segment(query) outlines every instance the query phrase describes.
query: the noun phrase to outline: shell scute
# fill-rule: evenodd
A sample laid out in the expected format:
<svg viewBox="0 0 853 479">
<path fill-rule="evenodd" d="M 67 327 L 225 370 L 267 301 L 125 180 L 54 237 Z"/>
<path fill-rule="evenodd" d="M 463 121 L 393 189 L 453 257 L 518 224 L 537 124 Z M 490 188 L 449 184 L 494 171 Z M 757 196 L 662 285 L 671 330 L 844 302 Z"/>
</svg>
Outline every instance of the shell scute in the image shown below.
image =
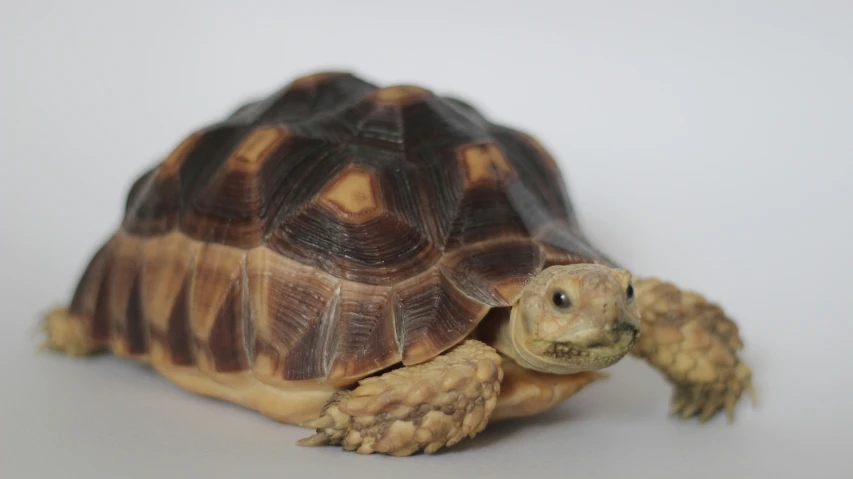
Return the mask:
<svg viewBox="0 0 853 479">
<path fill-rule="evenodd" d="M 122 225 L 125 230 L 133 234 L 143 236 L 151 236 L 165 234 L 174 228 L 177 223 L 180 212 L 180 196 L 181 186 L 177 175 L 188 156 L 197 145 L 203 134 L 197 131 L 184 139 L 166 158 L 162 163 L 139 178 L 131 187 L 126 204 L 126 214 Z"/>
<path fill-rule="evenodd" d="M 539 244 L 529 239 L 499 240 L 482 244 L 477 244 L 457 250 L 444 256 L 439 264 L 442 270 L 458 289 L 478 301 L 493 307 L 504 307 L 512 305 L 518 297 L 525 284 L 539 271 L 543 268 L 545 257 Z"/>
<path fill-rule="evenodd" d="M 151 348 L 152 360 L 157 363 L 185 366 L 194 364 L 194 345 L 190 330 L 188 297 L 191 278 L 200 244 L 177 232 L 150 239 L 145 247 L 142 283 L 142 300 L 151 338 Z"/>
<path fill-rule="evenodd" d="M 455 344 L 472 330 L 489 310 L 488 306 L 469 297 L 462 292 L 437 267 L 396 286 L 402 334 L 403 352 L 403 364 L 416 364 L 431 358 Z"/>
<path fill-rule="evenodd" d="M 199 187 L 189 200 L 180 222 L 181 230 L 189 236 L 198 240 L 223 244 L 246 249 L 262 245 L 270 214 L 274 211 L 279 201 L 278 187 L 293 165 L 283 158 L 299 158 L 302 149 L 311 149 L 313 142 L 291 137 L 285 128 L 260 127 L 251 131 L 225 160 L 223 164 Z"/>
<path fill-rule="evenodd" d="M 106 300 L 110 297 L 106 293 L 107 275 L 109 264 L 112 242 L 110 241 L 100 247 L 90 260 L 76 286 L 69 308 L 69 312 L 85 321 L 85 329 L 93 340 L 96 336 L 103 337 L 103 333 L 96 335 L 94 327 L 97 315 L 102 315 L 101 311 L 106 309 Z"/>
<path fill-rule="evenodd" d="M 399 362 L 402 356 L 395 325 L 394 293 L 390 287 L 351 285 L 342 288 L 338 322 L 338 340 L 334 359 L 328 372 L 328 378 L 333 381 L 358 379 L 369 373 L 383 369 Z"/>
<path fill-rule="evenodd" d="M 391 170 L 361 164 L 345 163 L 326 173 L 329 179 L 321 183 L 317 191 L 304 192 L 308 199 L 279 219 L 279 225 L 268 238 L 269 247 L 281 254 L 305 264 L 317 267 L 340 278 L 360 283 L 390 285 L 423 271 L 436 261 L 442 253 L 424 230 L 415 200 L 399 181 L 406 180 Z"/>
<path fill-rule="evenodd" d="M 142 355 L 147 352 L 148 340 L 148 332 L 142 321 L 141 313 L 140 288 L 141 283 L 139 279 L 142 269 L 143 252 L 144 246 L 143 240 L 119 233 L 114 240 L 107 278 L 109 291 L 105 314 L 102 320 L 107 323 L 105 327 L 109 337 L 110 347 L 115 354 L 129 356 Z"/>
<path fill-rule="evenodd" d="M 245 343 L 253 338 L 243 338 L 244 331 L 242 321 L 247 320 L 244 316 L 242 296 L 243 291 L 245 252 L 231 247 L 208 243 L 201 245 L 191 280 L 189 295 L 189 319 L 194 338 L 196 353 L 196 363 L 201 371 L 212 374 L 248 369 L 249 359 Z"/>
<path fill-rule="evenodd" d="M 314 268 L 299 264 L 266 248 L 259 248 L 249 253 L 247 260 L 247 276 L 255 335 L 254 375 L 262 381 L 274 385 L 289 381 L 325 377 L 329 368 L 329 358 L 337 345 L 337 313 L 339 301 L 339 282 L 334 278 Z"/>
</svg>

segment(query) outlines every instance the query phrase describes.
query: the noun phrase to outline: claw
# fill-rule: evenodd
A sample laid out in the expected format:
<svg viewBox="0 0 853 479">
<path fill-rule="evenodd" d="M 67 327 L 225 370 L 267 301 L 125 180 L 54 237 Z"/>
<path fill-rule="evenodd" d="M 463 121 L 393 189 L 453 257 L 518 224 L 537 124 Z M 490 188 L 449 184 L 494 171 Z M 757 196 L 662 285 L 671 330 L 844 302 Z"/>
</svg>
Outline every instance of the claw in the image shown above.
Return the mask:
<svg viewBox="0 0 853 479">
<path fill-rule="evenodd" d="M 726 409 L 726 413 L 727 421 L 730 425 L 734 423 L 734 407 L 727 407 Z"/>
<path fill-rule="evenodd" d="M 436 442 L 428 445 L 423 451 L 427 454 L 433 454 L 441 448 L 442 444 L 440 442 Z"/>
<path fill-rule="evenodd" d="M 670 414 L 670 416 L 677 416 L 679 413 L 682 407 L 683 401 L 677 401 L 672 404 L 669 414 Z"/>
<path fill-rule="evenodd" d="M 318 446 L 322 446 L 330 444 L 330 439 L 328 435 L 322 432 L 313 435 L 309 437 L 299 440 L 296 444 L 300 446 L 309 447 Z"/>
<path fill-rule="evenodd" d="M 302 427 L 314 429 L 325 429 L 334 426 L 334 420 L 329 416 L 321 416 L 319 418 L 302 422 L 300 425 Z"/>
<path fill-rule="evenodd" d="M 757 406 L 758 403 L 757 398 L 757 394 L 755 389 L 751 381 L 747 381 L 745 385 L 745 388 L 750 398 L 753 407 Z"/>
<path fill-rule="evenodd" d="M 734 412 L 738 397 L 732 394 L 727 394 L 724 400 L 724 406 L 729 425 L 734 422 Z"/>
<path fill-rule="evenodd" d="M 699 402 L 694 401 L 686 406 L 682 412 L 681 416 L 686 419 L 694 415 L 699 409 Z"/>
<path fill-rule="evenodd" d="M 672 405 L 670 411 L 670 416 L 677 416 L 682 409 L 686 401 L 686 399 L 683 395 L 677 394 L 673 400 Z"/>
<path fill-rule="evenodd" d="M 700 423 L 706 423 L 716 412 L 720 407 L 721 403 L 719 393 L 715 392 L 707 399 L 704 406 L 701 411 L 700 418 Z"/>
</svg>

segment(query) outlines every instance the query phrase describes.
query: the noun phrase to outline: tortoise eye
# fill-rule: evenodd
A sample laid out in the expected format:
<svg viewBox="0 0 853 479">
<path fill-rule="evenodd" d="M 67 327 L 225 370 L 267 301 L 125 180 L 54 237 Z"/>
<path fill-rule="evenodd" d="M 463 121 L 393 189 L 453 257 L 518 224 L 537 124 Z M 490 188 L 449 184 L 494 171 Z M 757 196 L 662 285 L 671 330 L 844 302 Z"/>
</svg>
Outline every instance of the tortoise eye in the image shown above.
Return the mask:
<svg viewBox="0 0 853 479">
<path fill-rule="evenodd" d="M 559 308 L 565 309 L 571 307 L 571 302 L 566 293 L 562 291 L 556 291 L 552 297 L 552 301 L 555 306 Z"/>
<path fill-rule="evenodd" d="M 634 295 L 634 289 L 632 283 L 629 283 L 629 284 L 626 290 L 626 295 L 628 299 L 632 299 Z"/>
</svg>

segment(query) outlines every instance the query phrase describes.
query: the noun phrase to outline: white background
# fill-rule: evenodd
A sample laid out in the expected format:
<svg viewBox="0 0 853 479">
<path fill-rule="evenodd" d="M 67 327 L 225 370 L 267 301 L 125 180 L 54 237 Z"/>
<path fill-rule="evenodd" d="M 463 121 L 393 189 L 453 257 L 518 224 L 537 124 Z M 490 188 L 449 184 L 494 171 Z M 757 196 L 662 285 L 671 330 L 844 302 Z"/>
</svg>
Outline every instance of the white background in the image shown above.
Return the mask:
<svg viewBox="0 0 853 479">
<path fill-rule="evenodd" d="M 0 209 L 0 309 L 0 478 L 312 477 L 513 477 L 632 478 L 853 477 L 853 358 L 851 219 L 853 169 L 853 5 L 850 1 L 623 1 L 425 1 L 125 2 L 73 1 L 3 1 L 0 10 Z M 631 358 L 613 367 L 610 381 L 595 384 L 550 414 L 496 426 L 439 456 L 364 457 L 330 448 L 303 449 L 292 443 L 306 433 L 232 406 L 187 394 L 142 368 L 110 357 L 79 361 L 36 352 L 30 334 L 40 312 L 67 299 L 89 255 L 117 224 L 129 183 L 193 129 L 218 118 L 248 98 L 268 93 L 301 74 L 327 68 L 350 69 L 377 83 L 412 82 L 469 99 L 494 119 L 536 134 L 559 159 L 586 229 L 602 248 L 640 274 L 660 275 L 719 300 L 740 323 L 761 401 L 756 409 L 742 401 L 732 427 L 720 418 L 705 426 L 666 418 L 670 390 L 658 374 Z"/>
</svg>

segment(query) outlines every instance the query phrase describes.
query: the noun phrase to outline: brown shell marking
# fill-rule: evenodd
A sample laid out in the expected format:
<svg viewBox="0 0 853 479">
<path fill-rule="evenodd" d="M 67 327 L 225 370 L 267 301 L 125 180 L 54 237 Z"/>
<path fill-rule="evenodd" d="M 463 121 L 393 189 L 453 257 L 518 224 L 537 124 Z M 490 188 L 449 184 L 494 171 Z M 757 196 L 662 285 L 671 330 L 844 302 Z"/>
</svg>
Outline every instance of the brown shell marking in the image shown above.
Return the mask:
<svg viewBox="0 0 853 479">
<path fill-rule="evenodd" d="M 396 314 L 396 299 L 392 288 L 380 286 L 366 286 L 347 284 L 341 290 L 340 305 L 338 321 L 338 340 L 334 353 L 334 359 L 328 372 L 329 379 L 336 381 L 361 377 L 367 371 L 380 370 L 399 362 L 402 355 L 397 335 Z"/>
<path fill-rule="evenodd" d="M 438 266 L 460 291 L 482 303 L 491 306 L 506 306 L 514 303 L 525 285 L 535 275 L 532 273 L 543 269 L 545 257 L 539 245 L 528 239 L 497 241 L 493 243 L 479 243 L 455 251 L 444 256 Z"/>
<path fill-rule="evenodd" d="M 489 310 L 488 306 L 467 296 L 456 288 L 440 269 L 436 268 L 400 284 L 395 287 L 401 307 L 399 320 L 402 324 L 403 364 L 416 364 L 431 358 L 455 344 L 469 333 Z"/>
<path fill-rule="evenodd" d="M 329 177 L 316 193 L 311 193 L 306 200 L 288 211 L 279 219 L 280 225 L 272 231 L 267 243 L 272 250 L 304 264 L 319 268 L 332 275 L 346 280 L 365 284 L 390 285 L 422 272 L 437 261 L 441 254 L 440 248 L 430 240 L 419 218 L 414 199 L 410 193 L 395 191 L 395 186 L 400 186 L 392 171 L 378 169 L 363 164 L 345 165 L 325 174 Z"/>
<path fill-rule="evenodd" d="M 166 158 L 155 170 L 137 180 L 129 192 L 125 216 L 122 227 L 133 234 L 144 236 L 161 234 L 170 231 L 176 226 L 180 208 L 179 194 L 180 188 L 178 174 L 184 161 L 203 136 L 202 132 L 196 132 L 184 139 Z"/>
<path fill-rule="evenodd" d="M 195 343 L 189 320 L 190 307 L 188 299 L 193 271 L 200 247 L 200 243 L 188 241 L 181 233 L 174 232 L 164 236 L 152 238 L 146 245 L 142 289 L 143 304 L 152 340 L 151 348 L 152 362 L 180 366 L 190 366 L 195 364 Z"/>
<path fill-rule="evenodd" d="M 108 284 L 107 272 L 112 242 L 108 241 L 96 251 L 77 284 L 69 308 L 69 312 L 84 321 L 84 328 L 97 347 L 106 345 L 109 335 L 109 328 L 104 331 L 99 331 L 95 324 L 106 308 L 106 303 L 109 297 L 106 285 Z"/>
<path fill-rule="evenodd" d="M 140 288 L 141 284 L 143 240 L 128 237 L 114 243 L 110 264 L 109 276 L 110 290 L 108 313 L 111 333 L 110 338 L 110 347 L 114 354 L 126 356 L 143 356 L 148 353 L 149 335 L 143 316 Z"/>
<path fill-rule="evenodd" d="M 240 248 L 250 248 L 262 244 L 267 225 L 265 220 L 274 204 L 278 183 L 286 172 L 288 164 L 278 160 L 287 154 L 298 140 L 294 140 L 286 128 L 278 126 L 263 126 L 250 131 L 214 174 L 208 178 L 205 185 L 198 187 L 180 222 L 182 230 L 192 237 L 207 241 L 220 242 Z"/>
<path fill-rule="evenodd" d="M 142 263 L 142 250 L 145 241 L 118 232 L 114 237 L 103 246 L 91 261 L 76 289 L 69 311 L 83 320 L 91 339 L 95 345 L 108 347 L 114 354 L 124 356 L 144 357 L 148 355 L 149 337 L 146 321 L 142 313 L 143 300 L 140 295 Z"/>
<path fill-rule="evenodd" d="M 453 181 L 459 181 L 461 193 L 455 205 L 453 220 L 450 224 L 445 248 L 450 251 L 467 245 L 498 238 L 527 238 L 531 236 L 530 228 L 525 222 L 508 192 L 507 185 L 517 181 L 517 175 L 514 168 L 497 145 L 493 143 L 474 143 L 460 146 L 454 153 L 455 165 L 450 166 L 459 176 Z"/>
<path fill-rule="evenodd" d="M 250 293 L 250 304 L 255 333 L 255 358 L 253 369 L 255 377 L 268 384 L 281 385 L 289 381 L 325 377 L 329 370 L 328 352 L 337 339 L 334 329 L 334 322 L 340 302 L 338 282 L 334 278 L 315 269 L 295 262 L 264 248 L 260 248 L 249 253 L 247 260 L 247 276 Z"/>
<path fill-rule="evenodd" d="M 204 244 L 176 233 L 145 241 L 120 233 L 110 241 L 107 257 L 97 255 L 85 285 L 100 286 L 96 276 L 105 274 L 112 279 L 107 302 L 100 304 L 106 312 L 86 308 L 98 294 L 83 285 L 74 313 L 86 317 L 109 317 L 108 331 L 112 331 L 110 348 L 117 353 L 145 357 L 148 350 L 133 347 L 135 340 L 150 336 L 137 326 L 128 326 L 136 318 L 145 318 L 139 324 L 150 329 L 151 360 L 159 365 L 190 366 L 223 383 L 228 373 L 252 371 L 256 380 L 280 386 L 297 380 L 323 378 L 343 384 L 401 361 L 410 364 L 424 361 L 455 343 L 454 338 L 468 334 L 490 307 L 464 294 L 440 269 L 434 269 L 393 287 L 367 286 L 341 280 L 281 256 L 263 247 L 248 253 L 227 246 Z M 500 283 L 488 280 L 489 268 L 478 270 L 477 254 L 468 269 L 482 290 L 486 281 L 498 285 L 494 294 L 501 294 Z M 125 331 L 133 331 L 136 336 L 128 339 Z"/>
<path fill-rule="evenodd" d="M 244 251 L 229 247 L 212 244 L 205 244 L 201 246 L 193 275 L 189 296 L 190 323 L 196 347 L 196 363 L 200 370 L 212 376 L 222 373 L 228 373 L 247 370 L 251 363 L 249 342 L 254 339 L 243 335 L 253 334 L 243 326 L 251 323 L 243 300 L 244 290 L 244 263 L 246 255 Z"/>
<path fill-rule="evenodd" d="M 380 88 L 347 73 L 329 72 L 298 79 L 269 97 L 244 105 L 224 120 L 188 136 L 158 167 L 144 174 L 130 189 L 123 226 L 92 260 L 79 283 L 70 310 L 84 321 L 94 343 L 163 366 L 184 368 L 223 384 L 240 385 L 250 380 L 277 387 L 292 387 L 295 381 L 323 379 L 342 385 L 400 362 L 414 365 L 450 348 L 472 330 L 491 307 L 511 305 L 528 280 L 548 265 L 603 260 L 581 234 L 554 160 L 535 139 L 523 133 L 490 123 L 469 105 L 406 84 Z"/>
<path fill-rule="evenodd" d="M 415 345 L 413 359 L 422 361 L 431 349 L 424 336 L 457 334 L 455 330 L 443 328 L 438 331 L 427 323 L 424 308 L 435 305 L 440 310 L 450 310 L 444 323 L 453 324 L 457 321 L 472 329 L 478 318 L 462 318 L 469 312 L 483 310 L 483 305 L 472 302 L 450 285 L 445 285 L 456 294 L 445 294 L 437 284 L 420 291 L 422 298 L 413 291 L 422 282 L 434 282 L 434 273 L 413 278 L 410 285 L 403 284 L 394 287 L 366 286 L 341 280 L 278 255 L 266 249 L 258 249 L 249 254 L 247 273 L 251 292 L 251 308 L 256 334 L 256 359 L 253 371 L 257 378 L 270 384 L 281 384 L 288 381 L 325 377 L 332 381 L 347 383 L 368 373 L 385 368 L 407 358 L 401 351 Z M 468 309 L 453 309 L 458 305 L 466 305 Z M 446 349 L 445 341 L 434 341 Z"/>
</svg>

